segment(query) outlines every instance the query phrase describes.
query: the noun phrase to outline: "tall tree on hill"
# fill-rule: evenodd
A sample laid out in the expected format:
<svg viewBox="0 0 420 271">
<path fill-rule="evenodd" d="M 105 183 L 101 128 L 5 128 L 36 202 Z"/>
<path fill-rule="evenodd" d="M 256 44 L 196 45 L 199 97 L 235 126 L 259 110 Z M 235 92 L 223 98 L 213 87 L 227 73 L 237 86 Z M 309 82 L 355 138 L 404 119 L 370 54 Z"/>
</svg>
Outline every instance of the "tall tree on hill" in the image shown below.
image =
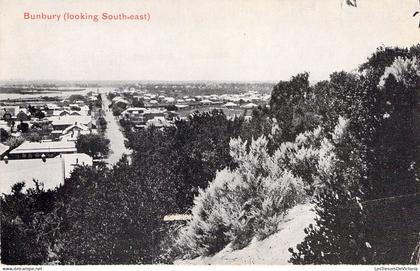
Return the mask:
<svg viewBox="0 0 420 271">
<path fill-rule="evenodd" d="M 280 81 L 273 89 L 270 101 L 270 109 L 272 117 L 276 118 L 278 125 L 280 128 L 280 142 L 290 141 L 294 141 L 296 135 L 305 131 L 313 129 L 319 125 L 319 121 L 315 115 L 310 111 L 307 102 L 309 101 L 308 97 L 313 94 L 313 89 L 309 83 L 309 73 L 303 73 L 292 77 L 289 81 Z"/>
<path fill-rule="evenodd" d="M 332 182 L 328 181 L 325 190 L 316 198 L 318 218 L 316 227 L 308 229 L 308 234 L 304 241 L 293 254 L 291 261 L 295 263 L 368 263 L 372 264 L 409 263 L 412 252 L 418 240 L 419 214 L 415 199 L 408 200 L 410 195 L 419 192 L 418 171 L 419 141 L 416 135 L 420 125 L 419 110 L 419 66 L 416 47 L 409 50 L 381 48 L 362 66 L 363 73 L 357 86 L 358 99 L 349 127 L 352 136 L 357 144 L 344 148 L 348 151 L 338 153 L 346 163 L 337 173 L 346 174 Z M 356 175 L 346 173 L 358 159 Z M 345 183 L 353 179 L 357 186 L 340 187 Z M 345 210 L 338 210 L 338 205 L 352 207 Z M 392 198 L 407 197 L 407 200 L 396 201 Z M 374 205 L 362 203 L 372 201 L 381 203 Z M 413 55 L 409 58 L 405 57 L 408 52 Z M 351 158 L 355 152 L 359 155 Z M 326 254 L 326 247 L 331 247 Z"/>
</svg>

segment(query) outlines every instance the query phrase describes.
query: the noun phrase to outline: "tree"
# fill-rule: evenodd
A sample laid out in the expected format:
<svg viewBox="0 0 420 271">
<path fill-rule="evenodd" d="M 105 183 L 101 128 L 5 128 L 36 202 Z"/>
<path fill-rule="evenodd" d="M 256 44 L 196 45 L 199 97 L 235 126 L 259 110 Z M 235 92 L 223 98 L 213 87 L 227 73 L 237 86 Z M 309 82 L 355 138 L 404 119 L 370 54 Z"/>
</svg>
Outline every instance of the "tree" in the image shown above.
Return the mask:
<svg viewBox="0 0 420 271">
<path fill-rule="evenodd" d="M 6 140 L 5 144 L 9 146 L 9 150 L 11 150 L 21 145 L 25 140 L 25 138 L 21 136 L 17 137 L 11 137 L 7 140 Z"/>
<path fill-rule="evenodd" d="M 74 95 L 70 95 L 68 99 L 70 102 L 74 102 L 79 100 L 80 101 L 85 101 L 86 99 L 87 98 L 83 95 L 77 94 L 72 94 Z"/>
<path fill-rule="evenodd" d="M 309 73 L 303 73 L 292 77 L 289 81 L 281 81 L 276 85 L 274 87 L 271 95 L 270 104 L 270 115 L 276 119 L 281 131 L 280 141 L 293 141 L 298 134 L 316 127 L 320 124 L 319 120 L 314 116 L 312 112 L 307 110 L 309 107 L 307 106 L 308 96 L 312 95 L 313 89 L 309 84 Z"/>
<path fill-rule="evenodd" d="M 98 127 L 103 133 L 106 130 L 107 126 L 107 122 L 105 118 L 101 116 L 102 117 L 99 117 L 97 121 Z"/>
<path fill-rule="evenodd" d="M 144 102 L 143 100 L 135 99 L 134 99 L 132 103 L 133 105 L 133 107 L 144 107 Z"/>
<path fill-rule="evenodd" d="M 39 133 L 35 131 L 30 131 L 32 132 L 29 132 L 23 135 L 24 139 L 31 142 L 40 142 L 42 138 L 42 137 Z"/>
<path fill-rule="evenodd" d="M 317 217 L 314 225 L 310 225 L 305 230 L 306 236 L 303 242 L 297 245 L 297 250 L 289 249 L 292 254 L 290 261 L 294 264 L 354 264 L 373 263 L 374 250 L 368 241 L 365 224 L 367 215 L 360 202 L 362 195 L 359 182 L 363 173 L 363 162 L 360 158 L 360 143 L 348 132 L 348 122 L 337 127 L 333 140 L 334 151 L 332 155 L 325 160 L 318 169 L 322 185 L 313 200 Z M 341 134 L 342 138 L 338 141 L 336 134 Z"/>
<path fill-rule="evenodd" d="M 127 157 L 123 157 L 111 170 L 104 166 L 97 169 L 89 167 L 78 167 L 64 185 L 61 190 L 62 195 L 57 213 L 62 214 L 61 221 L 63 221 L 57 241 L 56 251 L 60 263 L 67 264 L 144 264 L 157 262 L 160 252 L 159 245 L 163 236 L 162 228 L 163 224 L 163 216 L 168 213 L 165 204 L 168 199 L 160 188 L 164 184 L 159 184 L 159 179 L 148 181 L 139 176 L 129 164 Z"/>
<path fill-rule="evenodd" d="M 21 121 L 19 125 L 18 123 L 17 129 L 23 133 L 25 133 L 29 131 L 29 124 L 25 122 Z"/>
<path fill-rule="evenodd" d="M 36 110 L 34 114 L 35 117 L 39 119 L 41 119 L 45 118 L 45 114 L 44 112 L 40 110 Z"/>
<path fill-rule="evenodd" d="M 418 84 L 420 77 L 418 58 L 418 46 L 408 49 L 381 48 L 361 67 L 363 74 L 350 80 L 348 76 L 336 76 L 338 85 L 334 87 L 330 82 L 324 83 L 323 87 L 336 89 L 340 92 L 329 92 L 333 110 L 326 109 L 326 120 L 340 112 L 351 116 L 348 128 L 350 141 L 338 148 L 337 158 L 342 162 L 336 163 L 334 175 L 326 176 L 327 186 L 315 199 L 317 213 L 319 217 L 315 226 L 307 229 L 307 236 L 304 242 L 298 246 L 298 252 L 293 252 L 291 262 L 302 264 L 366 263 L 375 264 L 385 264 L 408 263 L 418 241 L 418 228 L 420 224 L 418 217 L 418 197 L 419 185 L 418 181 L 419 141 L 416 135 L 420 128 L 420 115 L 418 109 Z M 356 93 L 356 99 L 350 99 Z"/>
<path fill-rule="evenodd" d="M 2 210 L 1 215 L 1 256 L 2 262 L 6 264 L 33 265 L 38 265 L 47 263 L 49 259 L 49 252 L 52 247 L 54 231 L 54 224 L 50 223 L 49 217 L 52 212 L 56 198 L 56 191 L 45 191 L 39 182 L 34 181 L 36 185 L 35 189 L 28 189 L 26 193 L 22 191 L 24 187 L 24 183 L 16 183 L 12 188 L 12 194 L 8 195 L 4 195 L 0 198 Z"/>
<path fill-rule="evenodd" d="M 90 134 L 86 135 L 80 135 L 76 142 L 76 147 L 78 151 L 79 152 L 87 154 L 94 158 L 98 158 L 106 156 L 109 152 L 109 145 L 110 141 L 103 136 L 102 135 L 94 134 Z"/>
<path fill-rule="evenodd" d="M 178 211 L 183 212 L 190 208 L 194 197 L 198 192 L 198 188 L 205 188 L 215 175 L 217 171 L 227 166 L 231 166 L 232 160 L 229 154 L 229 143 L 230 137 L 237 137 L 241 130 L 243 119 L 228 120 L 222 111 L 216 110 L 210 112 L 196 113 L 189 117 L 189 121 L 181 120 L 175 122 L 175 127 L 167 127 L 162 131 L 153 127 L 143 130 L 127 133 L 128 139 L 128 147 L 132 149 L 133 166 L 137 169 L 139 176 L 147 180 L 162 182 L 162 191 L 166 191 L 168 187 L 175 186 L 168 196 L 177 201 L 177 207 L 173 206 L 172 212 Z"/>
<path fill-rule="evenodd" d="M 125 110 L 123 108 L 117 105 L 113 105 L 112 108 L 112 112 L 114 116 L 118 116 L 122 114 L 121 113 Z"/>
<path fill-rule="evenodd" d="M 7 140 L 10 136 L 9 134 L 5 129 L 1 128 L 0 129 L 0 142 L 3 142 Z"/>
</svg>

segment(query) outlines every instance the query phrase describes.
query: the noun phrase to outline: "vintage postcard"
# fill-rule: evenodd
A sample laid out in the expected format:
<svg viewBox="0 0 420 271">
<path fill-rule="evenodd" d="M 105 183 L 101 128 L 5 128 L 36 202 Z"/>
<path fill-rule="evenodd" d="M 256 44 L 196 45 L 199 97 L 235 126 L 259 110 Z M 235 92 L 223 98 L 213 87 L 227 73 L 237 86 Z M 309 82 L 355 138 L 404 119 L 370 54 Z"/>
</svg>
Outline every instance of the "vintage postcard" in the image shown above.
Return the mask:
<svg viewBox="0 0 420 271">
<path fill-rule="evenodd" d="M 420 263 L 420 2 L 415 0 L 92 0 L 0 0 L 0 160 L 1 270 L 119 269 L 136 270 L 156 265 L 163 269 L 204 268 L 208 269 L 259 268 L 318 270 L 351 270 L 355 265 L 362 270 L 417 270 Z"/>
</svg>

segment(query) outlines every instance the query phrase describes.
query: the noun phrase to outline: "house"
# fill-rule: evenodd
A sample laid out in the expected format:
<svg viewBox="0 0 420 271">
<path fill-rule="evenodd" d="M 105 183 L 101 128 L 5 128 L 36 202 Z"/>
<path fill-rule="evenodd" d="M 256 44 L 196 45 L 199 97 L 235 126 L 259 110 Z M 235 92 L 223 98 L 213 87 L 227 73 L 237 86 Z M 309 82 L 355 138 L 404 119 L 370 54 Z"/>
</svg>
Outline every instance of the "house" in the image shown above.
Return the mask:
<svg viewBox="0 0 420 271">
<path fill-rule="evenodd" d="M 58 186 L 64 184 L 65 179 L 70 177 L 70 175 L 76 166 L 92 166 L 93 162 L 92 158 L 89 155 L 81 153 L 76 153 L 72 154 L 63 154 L 53 158 L 40 159 L 42 158 L 32 159 L 0 161 L 1 182 L 0 183 L 0 193 L 11 194 L 11 187 L 17 182 L 25 182 L 25 189 L 31 188 L 35 187 L 34 179 L 40 182 L 46 190 L 53 189 Z"/>
<path fill-rule="evenodd" d="M 76 153 L 77 151 L 76 147 L 74 142 L 69 141 L 65 141 L 39 142 L 34 142 L 24 141 L 21 145 L 9 152 L 8 159 L 12 160 L 15 159 L 24 159 L 39 158 L 43 156 L 48 157 L 54 157 L 61 154 Z"/>
<path fill-rule="evenodd" d="M 207 99 L 203 99 L 205 100 L 202 100 L 201 99 L 200 104 L 207 105 L 214 103 L 213 102 Z"/>
<path fill-rule="evenodd" d="M 124 118 L 124 119 L 128 120 L 133 123 L 136 124 L 144 123 L 144 114 L 146 110 L 145 108 L 139 107 L 130 107 L 122 112 L 120 116 L 120 118 Z"/>
<path fill-rule="evenodd" d="M 0 106 L 0 118 L 3 120 L 15 119 L 17 114 L 19 113 L 19 106 Z"/>
<path fill-rule="evenodd" d="M 60 117 L 56 116 L 54 117 L 49 117 L 49 121 L 51 119 L 54 130 L 65 130 L 66 128 L 78 123 L 82 124 L 90 128 L 93 128 L 92 119 L 90 116 L 66 116 Z"/>
<path fill-rule="evenodd" d="M 66 110 L 62 110 L 64 111 L 58 111 L 60 112 L 54 111 L 54 115 L 59 116 L 65 116 L 70 115 L 70 112 Z"/>
<path fill-rule="evenodd" d="M 147 121 L 152 119 L 156 117 L 159 118 L 164 118 L 166 115 L 166 109 L 156 108 L 149 108 L 144 112 L 143 117 L 145 121 Z"/>
<path fill-rule="evenodd" d="M 173 124 L 171 123 L 163 117 L 154 117 L 153 119 L 149 119 L 146 124 L 146 128 L 153 127 L 151 126 L 158 128 L 162 128 L 172 126 Z"/>
<path fill-rule="evenodd" d="M 176 107 L 179 109 L 181 109 L 189 107 L 189 105 L 187 104 L 175 104 L 175 108 Z"/>
<path fill-rule="evenodd" d="M 143 114 L 146 110 L 145 108 L 141 107 L 131 107 L 129 108 L 128 108 L 121 113 L 121 116 L 129 116 Z"/>
<path fill-rule="evenodd" d="M 62 135 L 60 136 L 60 140 L 63 141 L 76 141 L 79 136 L 80 135 L 84 135 L 92 133 L 90 128 L 84 125 L 79 123 L 75 123 L 74 125 L 68 127 L 62 131 Z"/>
<path fill-rule="evenodd" d="M 145 124 L 148 120 L 152 119 L 155 117 L 160 117 L 164 118 L 166 110 L 165 109 L 155 108 L 147 108 L 149 109 L 138 107 L 132 107 L 127 109 L 121 113 L 120 118 L 123 118 L 130 121 L 131 122 L 136 125 L 141 125 Z"/>
<path fill-rule="evenodd" d="M 228 102 L 222 106 L 227 107 L 235 107 L 238 105 L 232 102 Z"/>
<path fill-rule="evenodd" d="M 251 109 L 257 107 L 258 105 L 254 103 L 249 103 L 241 106 L 242 108 Z"/>
</svg>

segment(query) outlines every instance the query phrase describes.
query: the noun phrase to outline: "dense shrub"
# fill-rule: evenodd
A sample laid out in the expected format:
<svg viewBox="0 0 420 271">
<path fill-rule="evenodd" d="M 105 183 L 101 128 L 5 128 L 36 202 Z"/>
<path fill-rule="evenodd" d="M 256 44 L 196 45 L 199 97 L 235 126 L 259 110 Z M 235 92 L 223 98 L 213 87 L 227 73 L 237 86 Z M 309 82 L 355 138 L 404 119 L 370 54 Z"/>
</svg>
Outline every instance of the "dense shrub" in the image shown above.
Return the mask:
<svg viewBox="0 0 420 271">
<path fill-rule="evenodd" d="M 330 141 L 324 138 L 321 128 L 317 128 L 313 131 L 300 134 L 294 143 L 289 142 L 283 143 L 277 151 L 270 155 L 267 148 L 268 141 L 264 136 L 252 141 L 249 145 L 240 139 L 232 139 L 230 143 L 230 153 L 234 161 L 238 166 L 234 170 L 226 169 L 218 172 L 215 178 L 206 189 L 201 191 L 194 201 L 195 205 L 192 210 L 192 219 L 185 228 L 181 230 L 177 245 L 178 253 L 186 257 L 193 258 L 197 256 L 214 254 L 231 242 L 232 248 L 240 248 L 247 245 L 254 237 L 260 240 L 277 231 L 278 226 L 288 209 L 305 200 L 308 194 L 313 192 L 314 182 L 319 190 L 323 185 L 322 176 L 328 171 L 334 156 L 334 148 Z M 342 118 L 332 137 L 338 142 L 343 135 L 346 121 Z"/>
</svg>

